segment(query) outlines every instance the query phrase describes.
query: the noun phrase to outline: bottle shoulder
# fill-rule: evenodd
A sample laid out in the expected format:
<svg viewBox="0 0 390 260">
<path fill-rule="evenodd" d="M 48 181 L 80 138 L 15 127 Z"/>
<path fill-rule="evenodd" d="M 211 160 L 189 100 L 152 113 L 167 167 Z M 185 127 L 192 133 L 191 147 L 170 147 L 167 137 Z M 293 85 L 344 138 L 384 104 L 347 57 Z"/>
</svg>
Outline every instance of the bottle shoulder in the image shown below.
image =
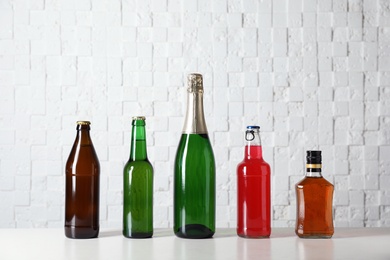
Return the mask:
<svg viewBox="0 0 390 260">
<path fill-rule="evenodd" d="M 306 186 L 312 186 L 317 185 L 315 186 L 330 187 L 334 188 L 334 185 L 328 181 L 323 177 L 311 177 L 305 176 L 302 180 L 295 184 L 297 188 L 302 188 Z"/>
<path fill-rule="evenodd" d="M 126 162 L 125 167 L 136 166 L 141 166 L 145 167 L 148 166 L 153 167 L 149 160 L 148 159 L 142 160 L 132 160 L 130 159 Z"/>
<path fill-rule="evenodd" d="M 123 173 L 126 174 L 132 174 L 136 173 L 149 174 L 153 175 L 154 171 L 153 166 L 147 161 L 130 161 L 126 163 L 123 169 Z"/>
<path fill-rule="evenodd" d="M 180 143 L 185 142 L 203 143 L 210 143 L 210 141 L 209 137 L 207 133 L 202 134 L 192 133 L 182 133 L 180 140 Z"/>
<path fill-rule="evenodd" d="M 210 140 L 209 139 L 207 134 L 182 134 L 181 138 L 179 142 L 177 153 L 177 155 L 192 154 L 196 155 L 197 157 L 203 154 L 205 156 L 212 156 L 213 158 L 213 151 Z"/>
<path fill-rule="evenodd" d="M 72 164 L 76 161 L 80 163 L 94 162 L 95 164 L 99 164 L 99 160 L 96 152 L 93 146 L 91 145 L 79 145 L 75 144 L 72 148 L 67 160 L 66 165 Z"/>
<path fill-rule="evenodd" d="M 265 175 L 270 175 L 271 173 L 271 169 L 269 164 L 263 160 L 244 160 L 238 164 L 237 167 L 237 174 L 240 176 L 256 175 L 260 174 Z"/>
<path fill-rule="evenodd" d="M 266 166 L 270 167 L 270 166 L 263 158 L 259 158 L 253 159 L 255 158 L 250 159 L 244 158 L 238 165 L 238 167 L 242 167 L 250 165 L 257 165 Z"/>
</svg>

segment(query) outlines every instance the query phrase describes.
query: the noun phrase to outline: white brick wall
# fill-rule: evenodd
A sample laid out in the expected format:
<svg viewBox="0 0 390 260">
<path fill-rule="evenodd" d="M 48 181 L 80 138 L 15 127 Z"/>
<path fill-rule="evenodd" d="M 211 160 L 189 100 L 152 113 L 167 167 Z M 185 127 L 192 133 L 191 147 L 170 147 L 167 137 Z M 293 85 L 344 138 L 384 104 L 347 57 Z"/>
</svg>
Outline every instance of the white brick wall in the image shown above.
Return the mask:
<svg viewBox="0 0 390 260">
<path fill-rule="evenodd" d="M 0 227 L 62 227 L 64 215 L 64 166 L 75 136 L 75 121 L 81 119 L 92 120 L 92 136 L 101 164 L 101 226 L 121 228 L 122 168 L 128 157 L 132 115 L 147 116 L 148 153 L 155 170 L 155 227 L 172 227 L 172 186 L 173 164 L 183 122 L 186 103 L 184 86 L 187 73 L 196 71 L 204 74 L 206 118 L 217 162 L 217 226 L 222 227 L 235 227 L 236 191 L 235 168 L 243 156 L 243 132 L 247 124 L 261 124 L 265 158 L 272 166 L 273 226 L 293 226 L 295 219 L 295 199 L 294 184 L 304 176 L 304 156 L 307 149 L 323 150 L 324 176 L 335 184 L 334 211 L 336 226 L 390 226 L 390 5 L 388 0 L 200 0 L 196 1 L 170 0 L 115 1 L 109 0 L 46 1 L 40 0 L 0 0 L 0 212 Z"/>
</svg>

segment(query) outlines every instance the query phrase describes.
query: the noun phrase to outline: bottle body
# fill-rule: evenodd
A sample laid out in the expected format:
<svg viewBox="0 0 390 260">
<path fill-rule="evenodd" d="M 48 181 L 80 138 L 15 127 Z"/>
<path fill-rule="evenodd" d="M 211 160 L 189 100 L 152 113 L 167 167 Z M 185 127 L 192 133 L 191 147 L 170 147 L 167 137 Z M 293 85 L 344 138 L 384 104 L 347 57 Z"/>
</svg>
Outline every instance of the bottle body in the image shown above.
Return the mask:
<svg viewBox="0 0 390 260">
<path fill-rule="evenodd" d="M 237 167 L 237 235 L 241 237 L 250 238 L 265 238 L 270 236 L 271 232 L 271 186 L 270 188 L 271 170 L 269 164 L 265 162 L 262 156 L 262 147 L 260 142 L 260 138 L 258 135 L 258 143 L 253 143 L 254 139 L 248 142 L 248 143 L 245 147 L 245 155 L 244 159 Z M 247 133 L 245 137 L 249 137 Z"/>
<path fill-rule="evenodd" d="M 215 232 L 215 163 L 212 148 L 207 134 L 182 134 L 175 160 L 174 185 L 174 232 L 178 237 L 189 238 L 208 238 L 213 236 Z"/>
<path fill-rule="evenodd" d="M 295 233 L 302 238 L 331 238 L 334 232 L 333 219 L 333 200 L 334 186 L 321 176 L 321 161 L 317 162 L 312 162 L 308 161 L 307 168 L 307 173 L 304 179 L 299 182 L 295 185 L 297 210 Z M 321 156 L 319 151 L 308 151 L 308 153 L 316 152 L 314 156 Z"/>
<path fill-rule="evenodd" d="M 202 76 L 199 74 L 190 74 L 188 78 L 188 95 L 187 112 L 183 131 L 176 154 L 174 169 L 174 232 L 176 236 L 183 238 L 209 238 L 213 236 L 215 232 L 215 161 L 205 122 L 203 108 L 203 93 Z"/>
<path fill-rule="evenodd" d="M 99 205 L 100 171 L 100 165 L 89 134 L 89 122 L 85 121 L 79 121 L 77 128 L 77 136 L 66 164 L 65 211 L 65 235 L 69 238 L 97 238 L 99 231 Z"/>
<path fill-rule="evenodd" d="M 147 157 L 146 152 L 145 119 L 144 117 L 133 118 L 133 123 L 131 147 L 130 157 L 124 168 L 123 205 L 123 236 L 130 238 L 150 238 L 153 234 L 153 179 L 154 175 L 153 168 Z"/>
</svg>

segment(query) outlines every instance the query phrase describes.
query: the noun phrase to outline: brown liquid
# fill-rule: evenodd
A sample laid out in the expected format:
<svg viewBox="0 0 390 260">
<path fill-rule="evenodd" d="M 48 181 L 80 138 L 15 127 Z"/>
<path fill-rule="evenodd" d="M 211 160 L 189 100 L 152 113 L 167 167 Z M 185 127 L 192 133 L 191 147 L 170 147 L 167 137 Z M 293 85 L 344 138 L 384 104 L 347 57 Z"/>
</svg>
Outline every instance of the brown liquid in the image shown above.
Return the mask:
<svg viewBox="0 0 390 260">
<path fill-rule="evenodd" d="M 295 233 L 302 238 L 331 238 L 334 232 L 332 208 L 334 186 L 322 177 L 305 177 L 303 180 L 296 184 L 297 206 L 297 218 Z"/>
<path fill-rule="evenodd" d="M 70 238 L 94 238 L 98 236 L 99 230 L 99 180 L 100 168 L 98 159 L 89 135 L 89 125 L 77 125 L 78 132 L 76 139 L 66 165 L 65 223 L 65 235 Z"/>
</svg>

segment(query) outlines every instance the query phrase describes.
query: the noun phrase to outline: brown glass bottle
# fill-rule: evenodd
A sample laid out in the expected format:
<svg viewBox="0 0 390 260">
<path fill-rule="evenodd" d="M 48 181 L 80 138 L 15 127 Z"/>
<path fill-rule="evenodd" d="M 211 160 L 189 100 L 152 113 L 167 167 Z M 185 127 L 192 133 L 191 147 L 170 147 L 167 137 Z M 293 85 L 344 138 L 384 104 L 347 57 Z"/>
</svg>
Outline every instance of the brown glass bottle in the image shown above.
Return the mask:
<svg viewBox="0 0 390 260">
<path fill-rule="evenodd" d="M 69 238 L 94 238 L 98 236 L 99 230 L 99 185 L 100 165 L 90 137 L 90 122 L 86 121 L 77 121 L 77 135 L 72 149 L 66 164 L 66 178 L 65 201 L 65 235 Z"/>
<path fill-rule="evenodd" d="M 298 236 L 302 238 L 331 238 L 334 232 L 332 207 L 333 199 L 334 186 L 322 177 L 321 172 L 322 162 L 321 155 L 321 151 L 307 151 L 307 162 L 306 166 L 307 172 L 305 178 L 295 185 L 297 205 L 296 227 L 295 231 Z"/>
</svg>

